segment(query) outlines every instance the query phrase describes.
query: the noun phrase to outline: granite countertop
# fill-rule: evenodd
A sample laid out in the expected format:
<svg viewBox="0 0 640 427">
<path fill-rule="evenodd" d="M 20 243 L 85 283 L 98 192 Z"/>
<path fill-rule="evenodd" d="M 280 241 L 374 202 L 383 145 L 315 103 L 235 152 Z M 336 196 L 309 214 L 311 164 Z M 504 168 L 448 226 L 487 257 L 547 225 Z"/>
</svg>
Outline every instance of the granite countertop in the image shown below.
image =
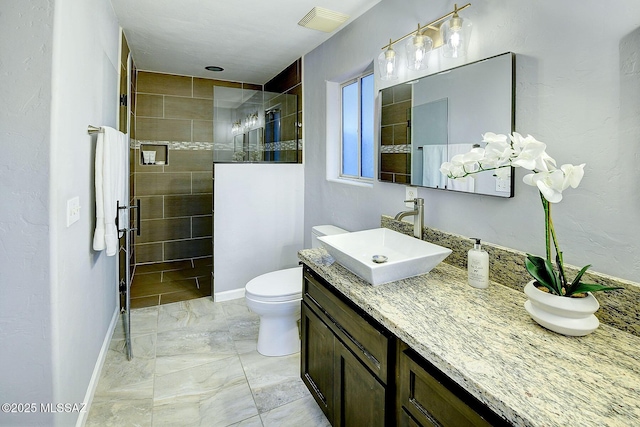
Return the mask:
<svg viewBox="0 0 640 427">
<path fill-rule="evenodd" d="M 497 413 L 517 426 L 623 426 L 640 425 L 640 338 L 603 324 L 594 332 L 584 337 L 568 337 L 548 331 L 533 321 L 523 307 L 526 297 L 523 293 L 494 282 L 486 289 L 474 289 L 467 284 L 466 271 L 442 262 L 428 274 L 373 287 L 334 261 L 324 249 L 307 249 L 299 252 L 299 259 L 412 348 Z"/>
</svg>

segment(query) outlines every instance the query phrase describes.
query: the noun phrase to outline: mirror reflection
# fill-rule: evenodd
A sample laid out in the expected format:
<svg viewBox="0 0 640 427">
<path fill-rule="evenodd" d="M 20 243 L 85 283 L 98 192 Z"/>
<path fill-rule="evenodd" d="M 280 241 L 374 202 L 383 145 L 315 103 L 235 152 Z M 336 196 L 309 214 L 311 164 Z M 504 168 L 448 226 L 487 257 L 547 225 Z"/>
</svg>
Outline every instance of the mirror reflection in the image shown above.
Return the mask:
<svg viewBox="0 0 640 427">
<path fill-rule="evenodd" d="M 214 90 L 213 151 L 214 162 L 267 162 L 298 163 L 302 152 L 299 142 L 298 97 L 292 94 L 277 93 L 219 86 L 215 86 Z"/>
<path fill-rule="evenodd" d="M 509 134 L 514 130 L 514 53 L 500 55 L 381 90 L 380 168 L 379 179 L 386 182 L 505 197 L 513 197 L 513 174 L 510 180 L 497 180 L 490 171 L 478 174 L 475 179 L 468 179 L 464 182 L 450 180 L 439 172 L 440 165 L 457 154 L 465 153 L 477 146 L 483 146 L 481 135 L 486 132 Z"/>
</svg>

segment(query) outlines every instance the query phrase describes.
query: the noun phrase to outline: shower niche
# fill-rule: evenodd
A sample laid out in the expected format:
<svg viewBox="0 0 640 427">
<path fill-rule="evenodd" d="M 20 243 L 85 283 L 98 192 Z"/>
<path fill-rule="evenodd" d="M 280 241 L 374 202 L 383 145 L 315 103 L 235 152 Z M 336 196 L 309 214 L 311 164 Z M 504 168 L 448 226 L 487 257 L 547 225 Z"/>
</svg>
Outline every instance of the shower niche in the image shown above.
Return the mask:
<svg viewBox="0 0 640 427">
<path fill-rule="evenodd" d="M 214 86 L 214 129 L 213 156 L 214 162 L 261 162 L 298 163 L 301 156 L 300 125 L 299 119 L 298 96 L 291 94 L 275 93 L 256 90 Z"/>
</svg>

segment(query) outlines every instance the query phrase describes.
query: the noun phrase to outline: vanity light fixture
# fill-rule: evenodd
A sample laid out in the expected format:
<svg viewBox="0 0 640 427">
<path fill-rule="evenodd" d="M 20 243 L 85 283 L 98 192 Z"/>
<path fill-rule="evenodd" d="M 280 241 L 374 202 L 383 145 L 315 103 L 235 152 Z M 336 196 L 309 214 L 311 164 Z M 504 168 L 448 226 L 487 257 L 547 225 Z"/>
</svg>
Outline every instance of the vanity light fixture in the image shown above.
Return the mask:
<svg viewBox="0 0 640 427">
<path fill-rule="evenodd" d="M 394 80 L 398 78 L 398 72 L 396 64 L 396 53 L 392 46 L 392 41 L 390 38 L 390 42 L 385 51 L 380 54 L 378 58 L 381 77 L 382 80 Z"/>
<path fill-rule="evenodd" d="M 406 44 L 407 66 L 410 70 L 422 70 L 427 68 L 428 56 L 433 46 L 433 40 L 421 30 L 419 23 L 418 28 L 416 32 L 409 40 Z"/>
<path fill-rule="evenodd" d="M 443 46 L 442 53 L 444 57 L 456 58 L 465 56 L 471 31 L 471 22 L 467 19 L 460 18 L 457 12 L 463 8 L 457 10 L 457 5 L 455 5 L 454 13 L 452 17 L 441 25 L 440 29 L 443 40 Z"/>
<path fill-rule="evenodd" d="M 472 5 L 469 3 L 459 8 L 454 3 L 454 10 L 447 14 L 423 26 L 419 24 L 417 30 L 413 31 L 394 41 L 390 39 L 389 43 L 383 47 L 384 51 L 378 56 L 380 79 L 385 80 L 397 79 L 398 75 L 396 53 L 393 49 L 393 45 L 410 38 L 406 44 L 407 68 L 411 70 L 421 70 L 426 69 L 430 50 L 442 47 L 442 56 L 454 58 L 465 56 L 471 32 L 471 21 L 461 18 L 458 13 Z"/>
</svg>

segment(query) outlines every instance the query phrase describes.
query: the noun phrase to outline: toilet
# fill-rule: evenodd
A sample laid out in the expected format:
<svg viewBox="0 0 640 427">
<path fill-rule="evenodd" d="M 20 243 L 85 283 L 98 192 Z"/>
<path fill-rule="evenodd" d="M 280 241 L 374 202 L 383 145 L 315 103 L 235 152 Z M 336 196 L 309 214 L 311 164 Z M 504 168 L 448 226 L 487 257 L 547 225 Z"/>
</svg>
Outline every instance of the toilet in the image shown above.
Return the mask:
<svg viewBox="0 0 640 427">
<path fill-rule="evenodd" d="M 260 316 L 259 334 L 257 345 L 257 351 L 261 354 L 267 356 L 282 356 L 292 354 L 300 351 L 300 338 L 298 324 L 300 316 L 302 293 L 302 267 L 299 266 L 265 273 L 249 281 L 245 287 L 245 297 L 248 308 Z M 312 248 L 321 247 L 318 237 L 345 233 L 348 231 L 332 225 L 321 225 L 312 227 Z"/>
</svg>

